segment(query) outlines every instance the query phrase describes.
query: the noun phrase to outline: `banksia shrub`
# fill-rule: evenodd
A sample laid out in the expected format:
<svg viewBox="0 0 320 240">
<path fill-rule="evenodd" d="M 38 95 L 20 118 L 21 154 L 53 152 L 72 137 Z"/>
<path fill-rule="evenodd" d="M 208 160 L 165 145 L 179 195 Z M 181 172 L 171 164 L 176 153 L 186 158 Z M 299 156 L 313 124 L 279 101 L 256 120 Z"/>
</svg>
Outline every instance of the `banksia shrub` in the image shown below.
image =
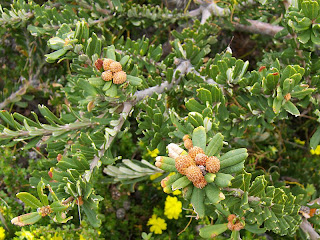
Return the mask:
<svg viewBox="0 0 320 240">
<path fill-rule="evenodd" d="M 319 177 L 320 133 L 320 51 L 320 0 L 276 1 L 151 0 L 147 1 L 92 0 L 78 1 L 65 0 L 37 1 L 1 1 L 0 12 L 0 51 L 0 153 L 0 199 L 1 219 L 0 240 L 4 229 L 8 239 L 23 235 L 26 229 L 14 234 L 17 228 L 6 223 L 25 206 L 28 213 L 13 219 L 12 223 L 19 226 L 44 223 L 74 233 L 73 237 L 62 235 L 67 239 L 108 239 L 112 238 L 133 239 L 174 239 L 199 238 L 190 228 L 178 237 L 173 225 L 165 232 L 166 224 L 162 221 L 162 229 L 158 227 L 161 202 L 143 200 L 155 196 L 160 184 L 164 192 L 170 194 L 182 193 L 185 208 L 194 209 L 193 217 L 206 219 L 199 223 L 213 223 L 200 229 L 200 237 L 211 239 L 224 232 L 223 239 L 262 238 L 265 232 L 273 238 L 312 239 L 320 238 L 320 222 Z M 126 197 L 141 200 L 132 202 L 135 208 L 149 214 L 156 209 L 150 223 L 150 231 L 161 236 L 151 236 L 134 227 L 144 225 L 146 219 L 131 217 L 137 210 L 124 212 L 120 202 Z M 109 211 L 133 223 L 125 230 L 123 222 L 113 223 L 114 219 Z M 18 194 L 19 201 L 13 198 L 14 191 L 24 191 L 29 184 L 34 190 L 35 196 L 24 192 Z M 62 239 L 49 229 L 47 238 Z M 141 195 L 132 194 L 138 181 Z M 57 225 L 69 222 L 72 227 L 61 228 Z M 176 227 L 183 226 L 186 220 L 178 219 Z M 172 12 L 168 7 L 167 2 L 176 6 Z M 115 183 L 113 191 L 108 193 L 111 183 Z M 2 211 L 7 203 L 11 211 Z M 90 229 L 89 225 L 96 229 L 101 225 L 101 231 Z"/>
<path fill-rule="evenodd" d="M 243 163 L 248 155 L 245 149 L 232 150 L 228 152 L 220 157 L 224 164 L 222 168 L 220 165 L 220 161 L 215 155 L 219 154 L 220 148 L 223 144 L 223 138 L 221 134 L 217 134 L 213 136 L 207 146 L 207 135 L 204 127 L 198 127 L 194 129 L 192 136 L 192 140 L 195 145 L 189 150 L 188 154 L 183 149 L 172 143 L 168 145 L 169 152 L 172 156 L 177 156 L 174 163 L 171 161 L 175 159 L 170 157 L 165 162 L 173 167 L 172 172 L 178 172 L 164 181 L 161 185 L 166 193 L 171 185 L 172 191 L 183 188 L 184 198 L 192 204 L 196 213 L 199 217 L 203 217 L 205 213 L 206 205 L 203 198 L 199 199 L 199 196 L 206 196 L 211 204 L 216 204 L 225 199 L 225 195 L 222 193 L 223 189 L 229 186 L 234 178 L 231 174 L 241 171 L 243 168 Z M 158 156 L 156 160 L 156 165 L 165 171 L 167 171 L 168 167 L 162 167 L 157 163 L 162 159 L 167 158 Z M 184 142 L 191 138 L 186 134 L 183 138 Z"/>
</svg>

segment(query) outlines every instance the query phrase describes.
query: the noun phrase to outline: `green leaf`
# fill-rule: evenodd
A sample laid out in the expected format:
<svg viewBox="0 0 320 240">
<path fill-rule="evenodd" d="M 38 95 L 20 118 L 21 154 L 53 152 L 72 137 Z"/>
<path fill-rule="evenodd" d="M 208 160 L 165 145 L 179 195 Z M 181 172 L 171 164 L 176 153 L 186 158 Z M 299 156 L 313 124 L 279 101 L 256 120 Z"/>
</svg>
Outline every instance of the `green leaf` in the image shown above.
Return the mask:
<svg viewBox="0 0 320 240">
<path fill-rule="evenodd" d="M 253 181 L 251 186 L 249 190 L 249 195 L 252 196 L 260 196 L 260 193 L 263 192 L 266 187 L 267 183 L 264 177 L 264 175 L 256 177 L 254 181 Z"/>
<path fill-rule="evenodd" d="M 224 137 L 221 133 L 217 133 L 211 140 L 206 148 L 205 152 L 207 156 L 216 156 L 220 151 L 223 145 L 223 141 Z"/>
<path fill-rule="evenodd" d="M 312 20 L 316 18 L 319 14 L 319 5 L 317 1 L 308 0 L 304 0 L 301 4 L 301 9 L 305 16 Z"/>
<path fill-rule="evenodd" d="M 175 181 L 172 185 L 172 189 L 173 191 L 179 189 L 183 188 L 187 186 L 191 183 L 189 179 L 185 176 L 183 176 L 181 177 Z"/>
<path fill-rule="evenodd" d="M 45 55 L 46 59 L 46 61 L 52 63 L 54 62 L 59 58 L 64 55 L 67 51 L 68 50 L 60 49 L 56 51 L 49 54 L 47 54 Z"/>
<path fill-rule="evenodd" d="M 293 115 L 297 117 L 298 115 L 299 117 L 300 113 L 298 109 L 291 101 L 287 101 L 283 106 L 286 111 Z"/>
<path fill-rule="evenodd" d="M 202 105 L 193 98 L 189 99 L 185 104 L 187 109 L 192 112 L 197 112 L 202 113 L 202 111 L 206 108 L 204 107 L 206 106 Z"/>
<path fill-rule="evenodd" d="M 316 149 L 320 142 L 320 126 L 319 126 L 316 131 L 312 136 L 310 140 L 310 146 L 312 149 Z"/>
<path fill-rule="evenodd" d="M 124 9 L 122 9 L 122 4 L 120 0 L 112 0 L 112 2 L 116 9 L 120 12 Z"/>
<path fill-rule="evenodd" d="M 30 225 L 35 223 L 39 221 L 42 217 L 38 212 L 32 212 L 27 214 L 21 215 L 12 219 L 11 222 L 13 224 L 17 225 L 21 227 L 26 225 Z"/>
<path fill-rule="evenodd" d="M 206 103 L 208 101 L 211 106 L 213 101 L 212 99 L 212 96 L 210 91 L 204 88 L 199 88 L 201 89 L 197 89 L 199 99 L 204 103 Z"/>
<path fill-rule="evenodd" d="M 206 185 L 204 189 L 207 197 L 212 204 L 216 204 L 222 200 L 224 199 L 221 199 L 220 194 L 221 193 L 219 188 L 213 183 L 210 183 Z"/>
<path fill-rule="evenodd" d="M 79 79 L 78 82 L 78 86 L 82 89 L 89 95 L 92 96 L 96 96 L 98 93 L 96 89 L 87 81 L 83 79 Z"/>
<path fill-rule="evenodd" d="M 115 49 L 114 45 L 110 45 L 112 46 L 108 46 L 107 49 L 107 58 L 111 59 L 115 61 L 116 61 Z"/>
<path fill-rule="evenodd" d="M 111 97 L 116 97 L 118 93 L 118 90 L 116 85 L 114 84 L 112 84 L 110 88 L 106 91 L 105 90 L 105 95 Z"/>
<path fill-rule="evenodd" d="M 43 189 L 45 188 L 45 184 L 42 180 L 38 183 L 37 188 L 37 192 L 40 199 L 40 200 L 44 206 L 45 206 L 49 205 L 48 198 L 46 194 L 44 194 Z"/>
<path fill-rule="evenodd" d="M 58 50 L 62 48 L 63 48 L 63 47 L 65 43 L 65 41 L 59 37 L 54 37 L 50 39 L 49 38 L 48 45 L 49 47 L 54 50 Z"/>
<path fill-rule="evenodd" d="M 129 81 L 130 85 L 135 86 L 140 86 L 142 84 L 142 80 L 141 78 L 130 75 L 127 75 L 127 80 Z"/>
<path fill-rule="evenodd" d="M 21 192 L 16 195 L 16 196 L 28 206 L 32 207 L 33 208 L 37 208 L 35 209 L 42 207 L 43 205 L 38 199 L 31 194 L 27 192 Z"/>
<path fill-rule="evenodd" d="M 244 166 L 244 162 L 241 162 L 239 163 L 222 169 L 221 168 L 219 172 L 224 173 L 226 173 L 230 174 L 239 172 L 243 170 Z"/>
<path fill-rule="evenodd" d="M 192 135 L 192 142 L 194 146 L 197 146 L 201 148 L 205 151 L 206 147 L 206 132 L 204 127 L 202 126 L 195 128 Z"/>
<path fill-rule="evenodd" d="M 218 187 L 222 188 L 227 187 L 231 185 L 231 180 L 235 178 L 232 175 L 218 172 L 217 174 L 216 172 L 216 177 L 214 182 Z"/>
<path fill-rule="evenodd" d="M 239 148 L 241 149 L 232 150 L 223 155 L 220 159 L 220 168 L 222 169 L 231 166 L 235 165 L 245 160 L 247 157 L 248 156 L 247 149 L 243 148 Z"/>
<path fill-rule="evenodd" d="M 228 229 L 227 225 L 229 224 L 225 223 L 223 224 L 217 224 L 206 226 L 200 229 L 200 233 L 199 233 L 202 238 L 211 239 L 219 235 L 224 232 Z"/>
<path fill-rule="evenodd" d="M 122 57 L 120 61 L 120 64 L 123 66 L 125 66 L 128 61 L 129 61 L 130 57 L 129 55 L 126 55 Z"/>
<path fill-rule="evenodd" d="M 53 122 L 63 125 L 64 123 L 51 112 L 47 107 L 43 105 L 39 105 L 38 108 L 40 112 L 47 120 L 51 120 Z"/>
<path fill-rule="evenodd" d="M 68 207 L 68 205 L 65 205 L 59 202 L 60 201 L 56 201 L 54 202 L 50 205 L 51 209 L 55 212 L 60 212 L 65 211 Z"/>
<path fill-rule="evenodd" d="M 275 97 L 273 101 L 273 105 L 272 107 L 275 114 L 279 114 L 281 109 L 282 104 L 282 100 L 280 100 L 276 98 Z"/>
<path fill-rule="evenodd" d="M 311 30 L 309 29 L 305 31 L 304 31 L 300 34 L 298 36 L 299 41 L 304 44 L 305 44 L 310 40 L 311 36 Z"/>
<path fill-rule="evenodd" d="M 93 77 L 95 78 L 90 78 L 88 79 L 89 83 L 95 87 L 99 87 L 103 86 L 106 82 L 100 77 Z M 110 83 L 112 82 L 110 81 L 109 81 Z"/>
<path fill-rule="evenodd" d="M 194 187 L 191 198 L 191 203 L 194 209 L 194 210 L 198 216 L 199 217 L 201 218 L 205 216 L 205 207 L 204 203 L 205 191 L 204 191 L 201 189 Z"/>
<path fill-rule="evenodd" d="M 83 209 L 85 213 L 88 218 L 88 222 L 94 227 L 99 227 L 100 225 L 100 221 L 97 217 L 96 208 L 95 203 L 92 203 L 85 201 L 83 205 L 82 204 L 82 209 Z"/>
<path fill-rule="evenodd" d="M 189 112 L 188 115 L 188 122 L 189 122 L 195 127 L 203 126 L 204 124 L 203 118 L 201 114 L 197 112 Z"/>
<path fill-rule="evenodd" d="M 265 80 L 265 84 L 268 89 L 269 90 L 271 91 L 275 89 L 278 83 L 279 79 L 280 78 L 279 73 L 269 73 L 266 78 Z"/>
</svg>

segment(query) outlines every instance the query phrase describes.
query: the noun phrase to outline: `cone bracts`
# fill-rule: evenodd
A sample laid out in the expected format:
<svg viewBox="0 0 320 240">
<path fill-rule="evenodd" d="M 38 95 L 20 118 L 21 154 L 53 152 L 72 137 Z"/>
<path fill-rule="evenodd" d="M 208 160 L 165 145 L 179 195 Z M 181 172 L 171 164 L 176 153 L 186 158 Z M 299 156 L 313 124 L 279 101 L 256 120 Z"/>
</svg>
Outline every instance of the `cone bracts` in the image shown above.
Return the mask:
<svg viewBox="0 0 320 240">
<path fill-rule="evenodd" d="M 183 197 L 192 204 L 195 211 L 199 217 L 205 216 L 206 204 L 216 204 L 225 199 L 223 192 L 223 188 L 230 186 L 233 178 L 231 174 L 241 171 L 244 166 L 244 161 L 248 155 L 246 149 L 238 149 L 230 151 L 221 156 L 219 153 L 223 145 L 223 136 L 219 133 L 207 140 L 207 134 L 204 127 L 201 126 L 194 129 L 192 136 L 186 135 L 183 138 L 185 150 L 177 145 L 172 143 L 167 146 L 169 157 L 159 156 L 156 159 L 156 166 L 168 172 L 176 172 L 162 180 L 161 185 L 167 194 L 177 189 L 182 189 Z"/>
</svg>

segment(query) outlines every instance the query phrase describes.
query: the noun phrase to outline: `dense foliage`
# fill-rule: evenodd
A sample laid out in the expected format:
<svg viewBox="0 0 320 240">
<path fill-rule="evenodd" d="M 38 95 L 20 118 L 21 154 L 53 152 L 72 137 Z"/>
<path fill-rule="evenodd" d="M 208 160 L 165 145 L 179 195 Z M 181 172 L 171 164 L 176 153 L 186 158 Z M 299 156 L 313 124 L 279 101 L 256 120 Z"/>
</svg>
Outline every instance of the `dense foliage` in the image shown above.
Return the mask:
<svg viewBox="0 0 320 240">
<path fill-rule="evenodd" d="M 14 0 L 0 2 L 1 45 L 0 70 L 0 152 L 0 239 L 175 239 L 320 239 L 320 225 L 320 164 L 319 160 L 320 150 L 320 62 L 319 57 L 320 29 L 320 0 L 205 1 L 201 0 L 174 1 L 70 0 Z"/>
</svg>

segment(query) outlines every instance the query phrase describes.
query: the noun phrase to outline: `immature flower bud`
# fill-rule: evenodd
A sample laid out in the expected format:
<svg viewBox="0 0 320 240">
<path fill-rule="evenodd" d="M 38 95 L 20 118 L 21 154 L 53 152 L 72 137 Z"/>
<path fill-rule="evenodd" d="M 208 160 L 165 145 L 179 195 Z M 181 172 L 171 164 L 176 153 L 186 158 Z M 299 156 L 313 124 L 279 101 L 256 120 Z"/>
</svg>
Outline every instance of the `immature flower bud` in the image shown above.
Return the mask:
<svg viewBox="0 0 320 240">
<path fill-rule="evenodd" d="M 184 142 L 184 144 L 185 148 L 189 150 L 190 149 L 193 147 L 193 144 L 191 139 L 186 139 Z"/>
<path fill-rule="evenodd" d="M 62 159 L 62 154 L 59 153 L 56 158 L 58 162 Z"/>
<path fill-rule="evenodd" d="M 173 143 L 171 143 L 167 146 L 168 152 L 168 156 L 175 159 L 181 155 L 184 151 L 184 150 L 177 145 Z"/>
<path fill-rule="evenodd" d="M 166 184 L 169 179 L 168 175 L 167 177 L 161 180 L 161 187 L 164 188 L 167 186 Z"/>
<path fill-rule="evenodd" d="M 233 221 L 236 217 L 236 215 L 234 214 L 230 214 L 228 217 L 228 221 L 230 222 L 234 222 Z"/>
<path fill-rule="evenodd" d="M 236 222 L 238 223 L 234 224 L 234 229 L 235 231 L 239 231 L 244 228 L 244 225 L 240 222 Z"/>
<path fill-rule="evenodd" d="M 38 212 L 42 215 L 40 216 L 44 217 L 52 213 L 53 212 L 50 206 L 48 205 L 49 206 L 44 206 L 38 209 Z"/>
<path fill-rule="evenodd" d="M 125 72 L 124 71 L 120 71 L 115 73 L 114 74 L 113 79 L 113 83 L 116 84 L 121 84 L 125 82 L 127 78 L 127 76 Z"/>
<path fill-rule="evenodd" d="M 195 158 L 197 154 L 202 153 L 204 154 L 204 152 L 202 148 L 195 146 L 193 147 L 189 150 L 189 155 L 192 159 L 196 159 Z"/>
<path fill-rule="evenodd" d="M 84 203 L 81 196 L 79 196 L 76 200 L 76 204 L 80 206 L 84 204 Z"/>
<path fill-rule="evenodd" d="M 286 101 L 289 101 L 291 98 L 291 94 L 289 93 L 287 93 L 284 97 Z"/>
<path fill-rule="evenodd" d="M 91 112 L 95 106 L 94 102 L 95 104 L 94 100 L 92 101 L 91 101 L 87 104 L 87 108 L 88 112 Z"/>
<path fill-rule="evenodd" d="M 197 165 L 201 165 L 205 166 L 206 165 L 206 161 L 208 158 L 205 154 L 201 153 L 197 154 L 195 158 L 195 162 Z"/>
<path fill-rule="evenodd" d="M 101 78 L 105 81 L 111 81 L 113 77 L 113 75 L 111 71 L 109 70 L 105 71 L 104 71 L 101 76 Z"/>
<path fill-rule="evenodd" d="M 53 174 L 51 170 L 47 172 L 49 173 L 48 174 L 51 179 L 53 176 Z"/>
<path fill-rule="evenodd" d="M 233 231 L 234 230 L 234 226 L 232 222 L 228 222 L 228 225 L 227 226 L 229 230 Z"/>
<path fill-rule="evenodd" d="M 207 184 L 207 182 L 204 178 L 199 181 L 197 182 L 194 182 L 194 186 L 200 189 L 204 188 Z"/>
<path fill-rule="evenodd" d="M 193 182 L 193 183 L 197 183 L 204 179 L 204 178 L 200 169 L 200 168 L 194 165 L 189 166 L 185 171 L 185 174 L 189 180 Z"/>
<path fill-rule="evenodd" d="M 206 170 L 211 173 L 215 173 L 219 171 L 220 169 L 220 161 L 217 157 L 211 156 L 210 158 L 209 156 L 206 162 Z"/>
<path fill-rule="evenodd" d="M 110 70 L 114 73 L 121 71 L 122 71 L 122 65 L 118 62 L 115 61 L 111 63 L 110 66 Z"/>
<path fill-rule="evenodd" d="M 103 65 L 103 60 L 101 59 L 97 59 L 95 62 L 95 67 L 98 68 L 96 69 L 100 71 L 102 69 Z"/>
<path fill-rule="evenodd" d="M 184 135 L 183 140 L 183 141 L 187 141 L 185 140 L 190 139 L 190 136 L 188 135 Z"/>
<path fill-rule="evenodd" d="M 179 173 L 183 174 L 184 176 L 185 172 L 186 168 L 187 168 L 192 165 L 196 165 L 195 164 L 192 158 L 191 159 L 189 155 L 184 155 L 177 157 L 175 160 L 175 166 Z"/>
<path fill-rule="evenodd" d="M 110 59 L 104 59 L 103 62 L 103 68 L 105 71 L 110 70 L 110 66 L 112 62 L 113 64 L 114 60 Z"/>
</svg>

